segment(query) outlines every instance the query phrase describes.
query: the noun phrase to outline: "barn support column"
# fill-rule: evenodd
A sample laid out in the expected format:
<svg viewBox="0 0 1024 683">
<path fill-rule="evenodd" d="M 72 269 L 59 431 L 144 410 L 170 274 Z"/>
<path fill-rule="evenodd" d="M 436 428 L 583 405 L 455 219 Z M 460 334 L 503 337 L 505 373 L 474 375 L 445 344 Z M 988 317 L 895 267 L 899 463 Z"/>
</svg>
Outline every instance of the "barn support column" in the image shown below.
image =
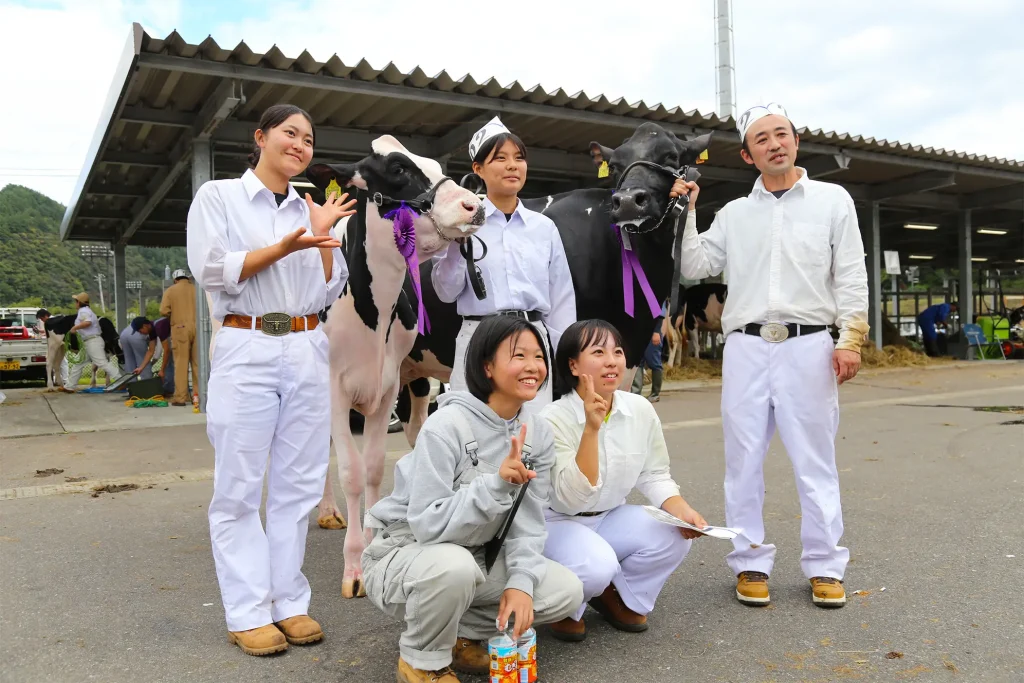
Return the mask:
<svg viewBox="0 0 1024 683">
<path fill-rule="evenodd" d="M 210 314 L 205 290 L 196 281 L 195 285 L 196 299 L 196 341 L 198 356 L 199 377 L 193 379 L 193 390 L 199 394 L 199 410 L 205 414 L 207 401 L 207 385 L 210 372 L 210 345 L 211 329 Z M 193 141 L 192 160 L 192 192 L 194 197 L 202 184 L 213 179 L 213 166 L 212 143 L 208 136 Z"/>
<path fill-rule="evenodd" d="M 860 222 L 864 225 L 863 234 L 866 253 L 866 265 L 869 292 L 868 321 L 870 329 L 870 335 L 877 348 L 881 349 L 883 345 L 881 282 L 882 266 L 880 236 L 880 206 L 878 202 L 870 202 L 861 212 Z"/>
<path fill-rule="evenodd" d="M 116 328 L 119 334 L 127 324 L 127 311 L 128 293 L 126 288 L 125 269 L 125 245 L 121 244 L 113 244 L 114 262 L 114 274 L 115 320 Z"/>
<path fill-rule="evenodd" d="M 959 292 L 958 302 L 961 327 L 974 321 L 974 303 L 972 275 L 972 241 L 971 236 L 972 214 L 971 209 L 963 209 L 959 215 Z M 965 356 L 968 360 L 974 359 L 974 350 L 967 347 L 964 340 Z"/>
</svg>

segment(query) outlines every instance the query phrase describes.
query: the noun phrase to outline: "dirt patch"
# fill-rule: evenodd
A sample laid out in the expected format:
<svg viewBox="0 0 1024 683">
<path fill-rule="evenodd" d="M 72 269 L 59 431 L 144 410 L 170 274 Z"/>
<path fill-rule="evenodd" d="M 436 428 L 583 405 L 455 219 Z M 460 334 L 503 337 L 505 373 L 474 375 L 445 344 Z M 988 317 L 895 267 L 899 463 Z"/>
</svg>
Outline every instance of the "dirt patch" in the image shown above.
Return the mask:
<svg viewBox="0 0 1024 683">
<path fill-rule="evenodd" d="M 87 477 L 83 476 L 73 477 L 69 476 L 64 478 L 67 483 L 74 483 L 81 482 L 87 480 Z"/>
<path fill-rule="evenodd" d="M 64 469 L 54 468 L 47 468 L 49 469 L 36 470 L 35 477 L 38 478 L 43 478 L 60 474 L 64 472 Z"/>
<path fill-rule="evenodd" d="M 1006 413 L 1013 414 L 1024 415 L 1024 406 L 985 406 L 981 407 L 975 407 L 974 410 L 980 412 Z"/>
<path fill-rule="evenodd" d="M 111 493 L 111 494 L 138 489 L 139 485 L 132 483 L 127 484 L 111 485 L 99 486 L 94 488 L 93 491 L 92 497 L 98 497 L 103 493 Z"/>
</svg>

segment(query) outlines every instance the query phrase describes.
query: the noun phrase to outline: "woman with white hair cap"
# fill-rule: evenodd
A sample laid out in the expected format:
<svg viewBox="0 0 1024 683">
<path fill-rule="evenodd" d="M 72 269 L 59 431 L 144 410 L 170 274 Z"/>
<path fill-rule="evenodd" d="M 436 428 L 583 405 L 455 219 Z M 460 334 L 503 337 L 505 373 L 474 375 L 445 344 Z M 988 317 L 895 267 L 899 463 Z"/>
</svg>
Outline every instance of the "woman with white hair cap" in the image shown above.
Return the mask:
<svg viewBox="0 0 1024 683">
<path fill-rule="evenodd" d="M 563 331 L 576 320 L 575 297 L 572 280 L 561 239 L 554 223 L 544 215 L 527 209 L 517 196 L 525 184 L 527 172 L 527 149 L 523 142 L 502 123 L 496 116 L 474 135 L 468 146 L 473 170 L 486 185 L 485 223 L 469 242 L 456 242 L 434 262 L 431 280 L 439 299 L 455 303 L 464 323 L 456 340 L 455 359 L 450 381 L 453 390 L 466 391 L 465 360 L 469 340 L 482 319 L 493 314 L 510 315 L 527 319 L 541 331 L 541 337 L 550 344 L 547 355 L 556 347 Z M 551 389 L 548 383 L 529 405 L 539 408 L 551 401 Z M 476 257 L 472 274 L 465 254 Z"/>
<path fill-rule="evenodd" d="M 107 357 L 98 317 L 91 309 L 89 295 L 84 291 L 72 297 L 77 307 L 76 324 L 69 330 L 69 334 L 77 331 L 82 339 L 87 361 L 91 362 L 92 366 L 105 371 L 108 383 L 120 375 L 117 365 Z M 66 390 L 74 391 L 88 362 L 82 362 L 72 367 L 70 373 Z M 95 369 L 92 375 L 95 381 Z"/>
</svg>

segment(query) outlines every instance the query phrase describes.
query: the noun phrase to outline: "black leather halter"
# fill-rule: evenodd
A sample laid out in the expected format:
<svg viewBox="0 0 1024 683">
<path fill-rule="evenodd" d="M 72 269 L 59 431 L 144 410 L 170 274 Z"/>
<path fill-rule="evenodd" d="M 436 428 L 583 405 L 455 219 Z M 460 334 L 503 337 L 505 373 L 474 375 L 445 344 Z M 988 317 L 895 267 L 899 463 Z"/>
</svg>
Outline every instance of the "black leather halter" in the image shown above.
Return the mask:
<svg viewBox="0 0 1024 683">
<path fill-rule="evenodd" d="M 671 176 L 676 179 L 685 179 L 689 181 L 695 181 L 699 176 L 699 172 L 687 166 L 675 169 L 644 160 L 638 160 L 629 164 L 620 174 L 613 193 L 619 191 L 626 176 L 630 170 L 637 166 L 643 166 Z M 665 218 L 677 210 L 680 197 L 671 199 L 660 219 L 651 227 L 641 230 L 640 225 L 634 226 L 621 226 L 628 234 L 643 234 L 654 231 L 661 226 Z"/>
<path fill-rule="evenodd" d="M 382 208 L 386 205 L 391 206 L 399 206 L 403 203 L 418 213 L 430 219 L 439 237 L 446 242 L 450 242 L 454 240 L 444 234 L 434 218 L 432 211 L 437 193 L 441 185 L 448 181 L 455 182 L 451 177 L 443 176 L 430 188 L 413 199 L 405 200 L 393 198 L 376 191 L 370 195 L 370 200 L 377 206 Z"/>
</svg>

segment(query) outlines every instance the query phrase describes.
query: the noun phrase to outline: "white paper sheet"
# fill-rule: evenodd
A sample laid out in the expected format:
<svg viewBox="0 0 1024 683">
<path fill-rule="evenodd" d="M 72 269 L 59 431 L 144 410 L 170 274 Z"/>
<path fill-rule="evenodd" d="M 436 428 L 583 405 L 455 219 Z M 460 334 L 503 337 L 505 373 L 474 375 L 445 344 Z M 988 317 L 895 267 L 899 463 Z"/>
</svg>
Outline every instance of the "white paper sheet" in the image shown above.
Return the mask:
<svg viewBox="0 0 1024 683">
<path fill-rule="evenodd" d="M 665 511 L 645 504 L 644 510 L 655 519 L 660 522 L 674 526 L 698 532 L 704 535 L 725 540 L 731 540 L 742 533 L 742 530 L 725 527 L 708 526 L 703 528 L 698 527 L 679 519 Z"/>
</svg>

